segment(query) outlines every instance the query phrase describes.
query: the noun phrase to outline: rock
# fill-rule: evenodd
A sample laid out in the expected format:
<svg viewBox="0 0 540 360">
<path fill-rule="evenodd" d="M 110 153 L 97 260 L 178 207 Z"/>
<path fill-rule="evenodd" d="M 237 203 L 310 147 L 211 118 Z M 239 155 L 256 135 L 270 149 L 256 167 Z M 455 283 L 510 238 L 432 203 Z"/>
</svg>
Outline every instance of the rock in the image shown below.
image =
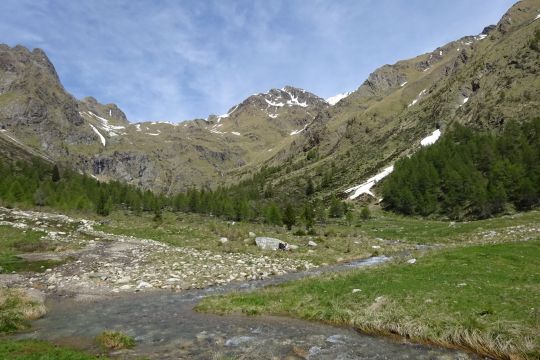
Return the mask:
<svg viewBox="0 0 540 360">
<path fill-rule="evenodd" d="M 414 257 L 413 259 L 407 260 L 407 263 L 411 264 L 415 264 L 416 263 L 416 259 Z"/>
<path fill-rule="evenodd" d="M 250 231 L 248 235 L 249 235 L 250 238 L 255 238 L 256 236 L 256 234 L 255 233 Z"/>
<path fill-rule="evenodd" d="M 225 346 L 238 346 L 238 345 L 253 341 L 256 338 L 249 336 L 237 336 L 229 339 L 225 342 Z"/>
<path fill-rule="evenodd" d="M 228 242 L 228 238 L 224 237 L 221 237 L 219 240 L 220 243 L 222 244 L 226 244 Z"/>
<path fill-rule="evenodd" d="M 353 293 L 361 292 L 363 290 L 359 289 L 356 288 L 352 290 L 352 294 Z"/>
<path fill-rule="evenodd" d="M 296 250 L 300 247 L 298 245 L 288 244 L 287 245 L 287 250 L 292 250 L 290 251 Z"/>
<path fill-rule="evenodd" d="M 287 244 L 276 238 L 264 237 L 256 237 L 255 241 L 257 246 L 262 249 L 265 250 L 276 250 L 280 248 L 280 244 Z"/>
<path fill-rule="evenodd" d="M 312 247 L 316 247 L 318 246 L 317 243 L 311 240 L 308 242 L 308 246 Z"/>
<path fill-rule="evenodd" d="M 142 281 L 137 285 L 137 289 L 152 288 L 153 286 L 151 284 L 144 281 Z"/>
<path fill-rule="evenodd" d="M 382 247 L 378 245 L 373 245 L 372 248 L 375 249 L 379 249 Z"/>
</svg>

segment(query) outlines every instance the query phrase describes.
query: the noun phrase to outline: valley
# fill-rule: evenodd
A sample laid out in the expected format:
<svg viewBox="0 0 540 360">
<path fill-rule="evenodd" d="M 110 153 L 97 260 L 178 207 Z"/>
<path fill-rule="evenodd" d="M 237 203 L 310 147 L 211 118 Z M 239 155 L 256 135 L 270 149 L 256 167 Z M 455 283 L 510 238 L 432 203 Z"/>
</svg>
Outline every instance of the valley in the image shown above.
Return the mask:
<svg viewBox="0 0 540 360">
<path fill-rule="evenodd" d="M 279 85 L 245 97 L 222 114 L 181 121 L 132 121 L 117 104 L 103 104 L 91 96 L 76 98 L 65 88 L 53 63 L 43 49 L 0 43 L 0 358 L 20 360 L 91 359 L 482 359 L 527 360 L 540 357 L 540 0 L 523 0 L 513 4 L 496 24 L 487 26 L 478 34 L 459 37 L 422 54 L 376 68 L 357 88 L 325 99 L 303 88 Z"/>
</svg>

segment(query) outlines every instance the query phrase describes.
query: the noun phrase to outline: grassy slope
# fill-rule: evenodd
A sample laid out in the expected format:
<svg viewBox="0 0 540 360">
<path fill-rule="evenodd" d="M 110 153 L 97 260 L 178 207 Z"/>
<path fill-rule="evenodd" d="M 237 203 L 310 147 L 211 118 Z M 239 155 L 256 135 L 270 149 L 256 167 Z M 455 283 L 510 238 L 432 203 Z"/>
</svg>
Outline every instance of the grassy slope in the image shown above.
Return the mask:
<svg viewBox="0 0 540 360">
<path fill-rule="evenodd" d="M 538 309 L 540 294 L 540 240 L 524 243 L 486 245 L 451 249 L 419 258 L 417 264 L 395 263 L 374 269 L 299 281 L 247 294 L 236 294 L 205 299 L 197 308 L 202 311 L 216 311 L 222 313 L 240 311 L 250 314 L 267 313 L 291 316 L 353 326 L 369 333 L 402 335 L 416 341 L 461 347 L 498 358 L 521 358 L 527 355 L 532 358 L 540 355 L 540 326 Z M 352 289 L 362 289 L 353 294 Z"/>
</svg>

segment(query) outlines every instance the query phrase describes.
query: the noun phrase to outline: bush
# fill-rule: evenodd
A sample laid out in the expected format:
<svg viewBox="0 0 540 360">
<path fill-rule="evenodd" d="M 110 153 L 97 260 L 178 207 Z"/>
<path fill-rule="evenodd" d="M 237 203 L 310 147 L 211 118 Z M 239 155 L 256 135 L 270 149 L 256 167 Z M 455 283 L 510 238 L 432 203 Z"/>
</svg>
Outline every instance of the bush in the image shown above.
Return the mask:
<svg viewBox="0 0 540 360">
<path fill-rule="evenodd" d="M 103 331 L 96 339 L 99 345 L 107 349 L 112 350 L 128 349 L 135 346 L 135 341 L 132 337 L 121 332 L 115 331 Z"/>
</svg>

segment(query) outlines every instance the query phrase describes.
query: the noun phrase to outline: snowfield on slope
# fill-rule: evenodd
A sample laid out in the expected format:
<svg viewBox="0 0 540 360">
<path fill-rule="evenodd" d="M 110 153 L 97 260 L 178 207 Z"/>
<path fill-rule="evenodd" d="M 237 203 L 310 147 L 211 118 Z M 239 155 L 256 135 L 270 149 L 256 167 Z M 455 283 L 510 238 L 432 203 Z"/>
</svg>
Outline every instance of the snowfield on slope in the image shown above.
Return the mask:
<svg viewBox="0 0 540 360">
<path fill-rule="evenodd" d="M 373 197 L 376 197 L 371 190 L 378 182 L 390 174 L 394 170 L 394 166 L 392 165 L 385 168 L 377 174 L 359 185 L 349 188 L 343 192 L 347 194 L 352 193 L 352 195 L 348 196 L 348 199 L 353 200 L 357 198 L 363 194 L 367 194 Z M 436 129 L 432 134 L 424 138 L 420 142 L 421 146 L 428 146 L 435 143 L 440 137 L 441 133 L 440 129 Z"/>
</svg>

